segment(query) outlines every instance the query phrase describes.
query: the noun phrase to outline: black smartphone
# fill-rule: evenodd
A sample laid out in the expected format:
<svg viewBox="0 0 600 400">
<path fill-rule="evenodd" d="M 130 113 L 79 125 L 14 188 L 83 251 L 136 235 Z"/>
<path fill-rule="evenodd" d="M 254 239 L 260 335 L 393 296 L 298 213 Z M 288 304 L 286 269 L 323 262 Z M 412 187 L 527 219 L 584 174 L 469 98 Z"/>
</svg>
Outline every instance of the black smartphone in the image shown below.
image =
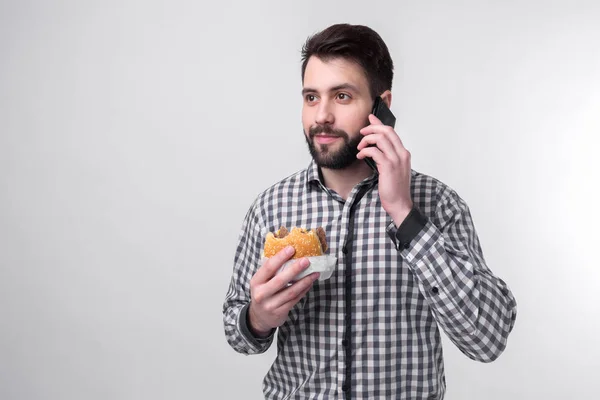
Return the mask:
<svg viewBox="0 0 600 400">
<path fill-rule="evenodd" d="M 389 108 L 387 106 L 380 96 L 376 96 L 374 104 L 372 109 L 372 113 L 385 125 L 395 127 L 396 118 Z M 369 156 L 364 159 L 374 172 L 378 172 L 376 164 Z M 371 146 L 376 146 L 374 145 L 368 145 Z"/>
</svg>

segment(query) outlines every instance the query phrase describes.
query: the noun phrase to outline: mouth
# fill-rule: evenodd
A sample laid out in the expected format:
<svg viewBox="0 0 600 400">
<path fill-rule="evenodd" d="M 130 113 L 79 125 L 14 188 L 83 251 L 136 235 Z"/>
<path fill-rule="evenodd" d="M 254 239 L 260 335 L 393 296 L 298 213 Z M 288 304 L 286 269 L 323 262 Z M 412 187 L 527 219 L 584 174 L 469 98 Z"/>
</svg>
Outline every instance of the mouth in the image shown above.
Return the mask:
<svg viewBox="0 0 600 400">
<path fill-rule="evenodd" d="M 322 144 L 329 144 L 341 138 L 340 136 L 323 134 L 318 134 L 314 136 L 314 139 L 317 143 Z"/>
</svg>

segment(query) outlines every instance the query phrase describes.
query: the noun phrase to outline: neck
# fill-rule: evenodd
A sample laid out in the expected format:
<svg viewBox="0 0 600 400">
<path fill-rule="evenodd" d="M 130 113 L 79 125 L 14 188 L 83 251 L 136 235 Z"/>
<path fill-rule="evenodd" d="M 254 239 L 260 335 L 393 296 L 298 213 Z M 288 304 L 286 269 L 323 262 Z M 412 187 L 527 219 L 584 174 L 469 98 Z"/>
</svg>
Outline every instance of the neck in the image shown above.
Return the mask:
<svg viewBox="0 0 600 400">
<path fill-rule="evenodd" d="M 374 173 L 367 164 L 362 160 L 357 160 L 353 164 L 343 169 L 335 170 L 320 167 L 325 186 L 333 190 L 346 200 L 352 189 L 359 183 Z"/>
</svg>

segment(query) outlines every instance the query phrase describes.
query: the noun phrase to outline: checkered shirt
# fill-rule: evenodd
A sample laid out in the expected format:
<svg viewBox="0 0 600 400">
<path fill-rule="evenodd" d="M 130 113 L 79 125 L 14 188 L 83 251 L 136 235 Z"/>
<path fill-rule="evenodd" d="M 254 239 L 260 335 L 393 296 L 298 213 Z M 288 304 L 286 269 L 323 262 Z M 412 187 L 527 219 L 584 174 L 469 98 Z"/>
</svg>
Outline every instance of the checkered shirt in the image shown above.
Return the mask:
<svg viewBox="0 0 600 400">
<path fill-rule="evenodd" d="M 446 388 L 440 331 L 440 326 L 452 342 L 469 358 L 483 362 L 492 362 L 503 352 L 516 318 L 516 301 L 506 283 L 494 274 L 486 265 L 468 206 L 456 192 L 438 180 L 413 170 L 411 174 L 411 194 L 415 206 L 427 220 L 408 246 L 398 246 L 395 240 L 396 227 L 382 206 L 379 197 L 376 174 L 356 186 L 345 200 L 322 184 L 317 166 L 312 160 L 308 168 L 286 178 L 262 192 L 252 204 L 243 222 L 233 262 L 232 278 L 223 305 L 223 319 L 226 339 L 235 351 L 248 355 L 263 353 L 272 345 L 275 333 L 264 339 L 252 336 L 247 324 L 247 311 L 250 300 L 250 280 L 260 266 L 263 243 L 268 232 L 277 230 L 280 226 L 314 228 L 321 226 L 325 229 L 330 253 L 338 257 L 337 268 L 328 280 L 317 281 L 304 298 L 292 308 L 285 323 L 277 329 L 277 356 L 262 382 L 265 399 L 443 399 Z M 350 239 L 351 251 L 342 251 Z"/>
</svg>

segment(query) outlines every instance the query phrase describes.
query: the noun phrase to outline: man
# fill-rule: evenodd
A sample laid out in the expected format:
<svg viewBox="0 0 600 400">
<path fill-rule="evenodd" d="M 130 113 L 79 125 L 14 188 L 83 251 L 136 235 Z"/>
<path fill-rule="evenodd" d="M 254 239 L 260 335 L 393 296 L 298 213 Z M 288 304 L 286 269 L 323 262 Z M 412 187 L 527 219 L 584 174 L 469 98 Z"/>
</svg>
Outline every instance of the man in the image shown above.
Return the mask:
<svg viewBox="0 0 600 400">
<path fill-rule="evenodd" d="M 303 103 L 302 116 L 305 137 L 313 159 L 308 167 L 265 190 L 254 202 L 244 219 L 234 260 L 232 279 L 223 307 L 225 334 L 230 345 L 241 354 L 256 354 L 268 350 L 277 332 L 277 356 L 262 385 L 265 399 L 442 399 L 446 390 L 439 326 L 462 352 L 476 361 L 491 362 L 503 352 L 516 318 L 516 302 L 507 285 L 487 268 L 467 204 L 449 186 L 411 169 L 410 156 L 397 133 L 370 113 L 376 95 L 390 107 L 392 96 L 393 63 L 382 37 L 368 27 L 339 23 L 307 39 L 302 54 Z M 325 228 L 330 253 L 338 258 L 337 268 L 329 279 L 320 281 L 316 272 L 290 285 L 292 278 L 309 266 L 308 259 L 300 259 L 281 273 L 275 273 L 293 254 L 293 249 L 283 250 L 263 263 L 260 256 L 266 234 L 281 227 Z M 373 172 L 364 160 L 369 156 L 376 164 L 378 172 Z"/>
</svg>

